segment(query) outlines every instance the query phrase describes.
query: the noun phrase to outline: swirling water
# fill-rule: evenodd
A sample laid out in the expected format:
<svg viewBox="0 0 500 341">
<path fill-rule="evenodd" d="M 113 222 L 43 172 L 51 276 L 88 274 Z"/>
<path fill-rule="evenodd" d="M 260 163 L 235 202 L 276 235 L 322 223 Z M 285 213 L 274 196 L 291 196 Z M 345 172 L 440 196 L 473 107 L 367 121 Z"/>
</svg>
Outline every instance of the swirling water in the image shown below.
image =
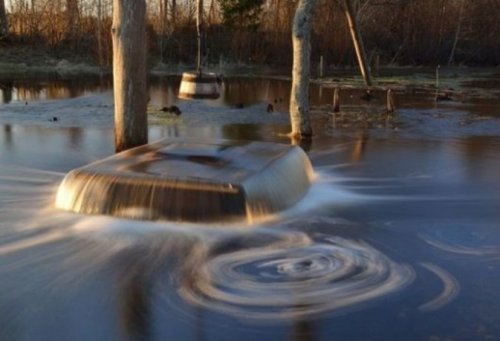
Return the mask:
<svg viewBox="0 0 500 341">
<path fill-rule="evenodd" d="M 59 183 L 67 171 L 112 153 L 112 131 L 100 129 L 47 128 L 15 126 L 0 131 L 0 197 L 0 329 L 3 340 L 120 340 L 124 339 L 177 340 L 283 340 L 494 339 L 500 337 L 499 257 L 500 183 L 497 174 L 500 163 L 499 138 L 420 141 L 354 140 L 323 136 L 314 142 L 309 154 L 316 173 L 313 187 L 304 200 L 292 209 L 258 223 L 202 224 L 133 221 L 100 216 L 84 216 L 54 209 L 54 197 Z M 238 126 L 206 129 L 207 138 L 233 137 Z M 168 129 L 152 127 L 151 138 L 172 134 Z M 280 136 L 257 135 L 258 139 L 284 142 Z"/>
</svg>

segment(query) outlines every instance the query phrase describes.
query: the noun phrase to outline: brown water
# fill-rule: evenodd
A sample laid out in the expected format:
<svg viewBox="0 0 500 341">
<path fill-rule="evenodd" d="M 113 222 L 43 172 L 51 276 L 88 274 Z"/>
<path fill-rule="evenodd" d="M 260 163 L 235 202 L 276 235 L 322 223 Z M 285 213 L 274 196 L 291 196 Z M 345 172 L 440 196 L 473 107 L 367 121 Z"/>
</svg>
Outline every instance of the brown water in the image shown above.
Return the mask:
<svg viewBox="0 0 500 341">
<path fill-rule="evenodd" d="M 66 172 L 114 153 L 112 129 L 97 126 L 73 127 L 2 124 L 0 134 L 0 329 L 3 340 L 165 340 L 333 340 L 393 340 L 451 339 L 456 340 L 499 339 L 500 296 L 498 292 L 500 259 L 500 142 L 497 117 L 499 107 L 492 103 L 486 114 L 494 118 L 461 125 L 460 120 L 474 118 L 481 109 L 472 103 L 401 109 L 398 115 L 404 124 L 398 131 L 391 128 L 358 129 L 334 127 L 331 116 L 319 114 L 314 117 L 316 136 L 307 148 L 316 175 L 310 193 L 296 206 L 267 223 L 224 225 L 134 221 L 101 216 L 91 217 L 57 210 L 53 205 L 57 188 Z M 240 112 L 249 119 L 243 125 L 221 115 L 194 126 L 174 123 L 150 127 L 151 140 L 163 137 L 234 138 L 289 143 L 280 133 L 288 130 L 286 123 L 264 123 L 260 113 Z"/>
</svg>

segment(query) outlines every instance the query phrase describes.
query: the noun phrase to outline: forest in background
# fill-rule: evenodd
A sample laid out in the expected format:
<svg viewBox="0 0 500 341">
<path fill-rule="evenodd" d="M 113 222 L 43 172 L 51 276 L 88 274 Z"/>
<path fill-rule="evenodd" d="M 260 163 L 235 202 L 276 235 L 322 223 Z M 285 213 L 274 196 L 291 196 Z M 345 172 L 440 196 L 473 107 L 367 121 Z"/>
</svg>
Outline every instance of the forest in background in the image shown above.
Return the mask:
<svg viewBox="0 0 500 341">
<path fill-rule="evenodd" d="M 379 59 L 381 65 L 457 65 L 490 66 L 498 65 L 500 60 L 500 0 L 353 0 L 369 60 Z M 112 0 L 0 0 L 0 44 L 4 49 L 26 47 L 33 51 L 41 50 L 56 58 L 84 60 L 102 66 L 111 66 L 112 47 L 111 42 Z M 296 5 L 296 0 L 205 0 L 203 60 L 205 64 L 292 65 L 291 27 Z M 147 0 L 148 15 L 147 30 L 147 46 L 151 65 L 162 64 L 194 63 L 196 52 L 196 0 Z M 316 10 L 312 42 L 312 59 L 317 62 L 322 55 L 327 66 L 338 67 L 356 65 L 356 59 L 341 0 L 320 0 Z"/>
</svg>

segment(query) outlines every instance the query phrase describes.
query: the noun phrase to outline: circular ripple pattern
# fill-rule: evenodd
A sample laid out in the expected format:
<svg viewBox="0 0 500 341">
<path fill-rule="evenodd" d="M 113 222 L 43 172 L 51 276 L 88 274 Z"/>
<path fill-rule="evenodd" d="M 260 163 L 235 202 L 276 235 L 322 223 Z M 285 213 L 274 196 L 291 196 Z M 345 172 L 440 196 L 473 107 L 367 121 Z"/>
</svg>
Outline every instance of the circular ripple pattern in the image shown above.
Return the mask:
<svg viewBox="0 0 500 341">
<path fill-rule="evenodd" d="M 289 233 L 286 238 L 270 245 L 250 248 L 212 255 L 201 252 L 196 257 L 198 266 L 197 271 L 190 272 L 191 279 L 186 277 L 180 290 L 181 296 L 192 303 L 213 310 L 243 318 L 263 320 L 302 318 L 312 315 L 349 308 L 364 302 L 387 295 L 409 284 L 414 279 L 414 273 L 411 267 L 396 263 L 383 254 L 366 243 L 343 238 L 316 234 L 312 236 L 302 233 Z"/>
</svg>

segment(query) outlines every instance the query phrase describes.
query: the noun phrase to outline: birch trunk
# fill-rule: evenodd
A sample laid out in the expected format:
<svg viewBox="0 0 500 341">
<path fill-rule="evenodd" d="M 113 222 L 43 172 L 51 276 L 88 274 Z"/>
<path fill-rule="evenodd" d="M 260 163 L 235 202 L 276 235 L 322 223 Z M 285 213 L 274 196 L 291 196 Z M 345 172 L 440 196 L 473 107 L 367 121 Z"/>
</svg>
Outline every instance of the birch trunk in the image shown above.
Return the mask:
<svg viewBox="0 0 500 341">
<path fill-rule="evenodd" d="M 117 152 L 147 143 L 148 139 L 147 117 L 146 113 L 147 105 L 146 72 L 146 32 L 145 28 L 146 12 L 146 5 L 144 0 L 113 0 L 113 25 L 112 29 L 113 51 L 114 102 L 115 108 L 115 148 Z"/>
<path fill-rule="evenodd" d="M 309 114 L 309 94 L 310 72 L 310 54 L 311 50 L 310 39 L 313 18 L 311 17 L 318 0 L 300 0 L 297 7 L 294 19 L 292 32 L 293 54 L 292 87 L 290 105 L 290 114 L 292 129 L 291 136 L 305 138 L 312 136 L 312 131 Z"/>
</svg>

